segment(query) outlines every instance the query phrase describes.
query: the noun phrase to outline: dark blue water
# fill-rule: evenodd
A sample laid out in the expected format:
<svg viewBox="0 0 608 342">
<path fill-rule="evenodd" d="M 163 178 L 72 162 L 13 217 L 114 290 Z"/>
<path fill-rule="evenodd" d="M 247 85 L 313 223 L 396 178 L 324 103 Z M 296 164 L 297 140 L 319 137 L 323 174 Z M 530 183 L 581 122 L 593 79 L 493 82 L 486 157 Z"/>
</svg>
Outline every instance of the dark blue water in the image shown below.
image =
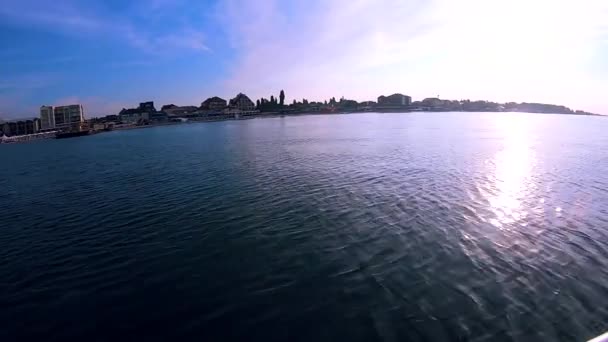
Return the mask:
<svg viewBox="0 0 608 342">
<path fill-rule="evenodd" d="M 310 116 L 196 124 L 115 132 L 82 138 L 0 146 L 0 340 L 77 341 L 237 340 L 260 341 L 582 341 L 608 330 L 608 119 L 599 117 L 515 114 L 420 113 Z"/>
</svg>

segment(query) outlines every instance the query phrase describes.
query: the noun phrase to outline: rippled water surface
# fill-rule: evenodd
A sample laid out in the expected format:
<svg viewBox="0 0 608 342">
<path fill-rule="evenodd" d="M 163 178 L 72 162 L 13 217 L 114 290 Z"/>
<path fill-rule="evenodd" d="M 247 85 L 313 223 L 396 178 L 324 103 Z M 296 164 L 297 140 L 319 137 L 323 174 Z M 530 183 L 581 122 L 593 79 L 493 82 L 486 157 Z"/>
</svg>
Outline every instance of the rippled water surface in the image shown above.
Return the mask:
<svg viewBox="0 0 608 342">
<path fill-rule="evenodd" d="M 422 113 L 418 114 L 382 114 L 324 115 L 184 125 L 115 132 L 80 138 L 0 146 L 0 340 L 77 341 L 234 340 L 267 341 L 583 341 L 608 330 L 608 119 L 599 117 L 515 114 Z"/>
</svg>

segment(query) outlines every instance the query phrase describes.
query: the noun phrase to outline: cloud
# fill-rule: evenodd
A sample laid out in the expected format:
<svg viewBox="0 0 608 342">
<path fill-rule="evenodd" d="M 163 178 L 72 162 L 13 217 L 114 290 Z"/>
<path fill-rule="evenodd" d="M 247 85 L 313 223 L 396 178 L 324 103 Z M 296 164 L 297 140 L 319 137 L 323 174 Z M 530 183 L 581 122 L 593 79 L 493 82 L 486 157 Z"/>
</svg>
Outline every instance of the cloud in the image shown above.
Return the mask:
<svg viewBox="0 0 608 342">
<path fill-rule="evenodd" d="M 124 33 L 131 45 L 150 54 L 161 55 L 171 54 L 177 50 L 188 50 L 202 52 L 211 51 L 205 43 L 205 36 L 203 32 L 188 28 L 184 28 L 172 33 L 156 35 L 141 32 L 131 27 L 125 27 Z"/>
<path fill-rule="evenodd" d="M 176 34 L 170 34 L 158 37 L 155 40 L 156 45 L 160 48 L 184 48 L 192 50 L 201 51 L 210 51 L 209 47 L 205 46 L 204 40 L 205 42 L 204 35 L 202 32 L 190 29 L 188 29 Z"/>
<path fill-rule="evenodd" d="M 74 6 L 75 4 L 69 1 L 63 1 L 43 2 L 28 0 L 5 0 L 5 3 L 0 8 L 0 15 L 5 21 L 5 23 L 26 27 L 31 26 L 42 27 L 67 33 L 78 34 L 82 35 L 97 31 L 106 25 L 104 21 L 96 17 L 84 8 Z"/>
<path fill-rule="evenodd" d="M 195 29 L 179 21 L 180 13 L 174 13 L 170 21 L 171 25 L 163 31 L 150 31 L 150 26 L 143 24 L 149 17 L 176 3 L 163 0 L 155 0 L 142 4 L 124 12 L 105 10 L 98 5 L 92 5 L 77 1 L 63 0 L 48 2 L 26 0 L 7 0 L 9 6 L 0 6 L 0 18 L 7 24 L 28 28 L 35 27 L 85 39 L 116 39 L 125 41 L 133 47 L 150 54 L 168 54 L 175 50 L 187 50 L 203 52 L 210 50 L 205 43 L 204 31 Z"/>
<path fill-rule="evenodd" d="M 519 0 L 505 1 L 483 0 L 437 0 L 429 1 L 407 0 L 356 0 L 312 1 L 296 0 L 288 6 L 278 1 L 228 0 L 220 7 L 224 22 L 234 24 L 225 26 L 232 45 L 241 55 L 233 66 L 226 88 L 247 90 L 255 98 L 284 88 L 289 96 L 319 99 L 343 95 L 360 100 L 373 99 L 379 94 L 400 91 L 420 98 L 438 95 L 448 98 L 481 98 L 503 101 L 545 101 L 608 112 L 598 91 L 581 94 L 580 84 L 588 84 L 595 77 L 589 61 L 600 52 L 599 45 L 606 37 L 606 2 L 602 0 Z M 608 88 L 607 81 L 595 81 L 602 83 L 604 89 Z"/>
<path fill-rule="evenodd" d="M 608 87 L 608 1 L 602 0 L 322 0 L 219 0 L 215 5 L 189 0 L 134 0 L 129 2 L 4 0 L 0 10 L 0 24 L 35 31 L 52 32 L 91 44 L 99 43 L 110 48 L 104 67 L 119 68 L 137 85 L 137 73 L 127 74 L 130 67 L 163 65 L 170 68 L 172 61 L 192 62 L 193 70 L 210 75 L 209 82 L 176 92 L 162 88 L 138 90 L 172 102 L 176 100 L 187 102 L 207 90 L 220 94 L 232 94 L 243 91 L 254 98 L 271 95 L 285 89 L 288 100 L 305 97 L 313 101 L 342 96 L 359 100 L 370 100 L 381 94 L 400 92 L 408 94 L 417 99 L 439 95 L 443 98 L 549 102 L 592 111 L 608 112 L 602 91 Z M 0 94 L 9 97 L 17 93 L 42 95 L 42 88 L 52 86 L 34 74 L 0 79 Z M 19 47 L 0 51 L 9 68 L 17 65 L 24 69 L 37 63 L 60 64 L 70 63 L 70 57 L 85 60 L 87 49 L 73 51 L 74 56 L 52 56 L 39 61 L 19 59 Z M 86 97 L 90 109 L 99 106 L 99 114 L 111 109 L 100 98 Z M 197 57 L 204 55 L 217 70 L 207 71 Z M 145 94 L 125 94 L 135 90 L 129 89 L 117 97 L 134 98 Z M 66 94 L 82 94 L 76 89 L 65 89 Z M 15 108 L 14 102 L 1 108 Z M 168 100 L 162 96 L 179 96 Z M 227 74 L 219 75 L 226 67 Z"/>
</svg>

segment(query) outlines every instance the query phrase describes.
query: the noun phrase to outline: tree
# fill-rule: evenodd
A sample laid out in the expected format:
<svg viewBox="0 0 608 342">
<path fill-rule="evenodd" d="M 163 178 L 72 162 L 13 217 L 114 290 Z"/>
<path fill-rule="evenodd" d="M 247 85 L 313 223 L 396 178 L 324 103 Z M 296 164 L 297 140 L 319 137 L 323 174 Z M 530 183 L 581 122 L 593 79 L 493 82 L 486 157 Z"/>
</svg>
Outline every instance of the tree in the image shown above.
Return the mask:
<svg viewBox="0 0 608 342">
<path fill-rule="evenodd" d="M 281 107 L 285 104 L 284 103 L 285 95 L 283 90 L 281 90 L 280 93 L 279 97 L 280 101 L 279 103 Z"/>
<path fill-rule="evenodd" d="M 275 99 L 273 95 L 271 95 L 270 100 L 271 104 L 274 104 L 275 103 Z"/>
<path fill-rule="evenodd" d="M 260 109 L 261 101 L 258 99 L 256 102 L 256 108 L 259 109 Z"/>
<path fill-rule="evenodd" d="M 326 99 L 324 102 L 324 105 L 327 105 L 328 103 Z"/>
<path fill-rule="evenodd" d="M 292 104 L 293 106 L 297 105 L 297 101 L 294 99 Z"/>
</svg>

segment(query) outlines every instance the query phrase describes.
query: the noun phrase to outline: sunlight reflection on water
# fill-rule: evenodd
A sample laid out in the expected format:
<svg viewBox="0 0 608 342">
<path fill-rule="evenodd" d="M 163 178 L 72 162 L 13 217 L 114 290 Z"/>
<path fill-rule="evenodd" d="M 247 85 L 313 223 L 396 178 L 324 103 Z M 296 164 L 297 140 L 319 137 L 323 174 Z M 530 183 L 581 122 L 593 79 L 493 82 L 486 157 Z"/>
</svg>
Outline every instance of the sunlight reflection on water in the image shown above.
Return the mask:
<svg viewBox="0 0 608 342">
<path fill-rule="evenodd" d="M 493 159 L 488 162 L 490 176 L 488 178 L 492 184 L 488 187 L 493 191 L 487 195 L 494 216 L 487 221 L 500 229 L 508 229 L 509 225 L 521 222 L 522 226 L 526 226 L 525 220 L 530 210 L 526 205 L 535 192 L 535 185 L 532 179 L 532 174 L 536 161 L 536 157 L 531 145 L 531 138 L 528 124 L 520 117 L 501 117 L 496 119 L 496 125 L 504 134 L 502 150 L 497 153 Z"/>
</svg>

